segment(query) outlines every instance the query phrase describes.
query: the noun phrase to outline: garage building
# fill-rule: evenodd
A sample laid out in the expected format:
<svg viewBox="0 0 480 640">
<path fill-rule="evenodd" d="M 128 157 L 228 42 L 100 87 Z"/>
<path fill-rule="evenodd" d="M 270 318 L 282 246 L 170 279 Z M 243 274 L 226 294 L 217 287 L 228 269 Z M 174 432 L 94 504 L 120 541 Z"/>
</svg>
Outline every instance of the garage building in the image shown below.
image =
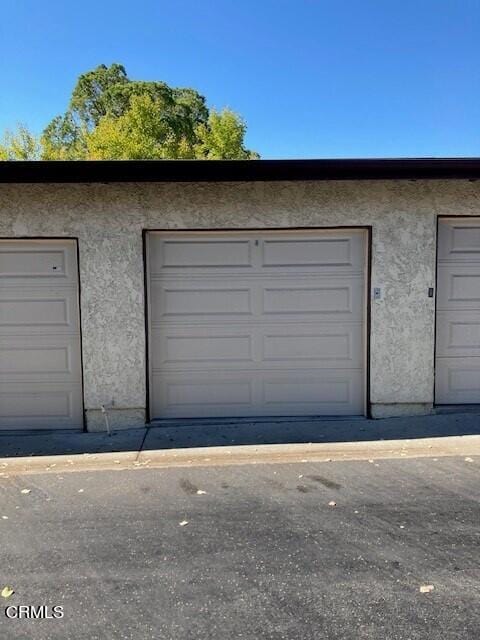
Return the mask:
<svg viewBox="0 0 480 640">
<path fill-rule="evenodd" d="M 137 427 L 149 422 L 204 418 L 319 416 L 353 416 L 376 417 L 432 413 L 442 407 L 480 404 L 480 182 L 480 160 L 474 159 L 412 160 L 33 162 L 0 162 L 0 429 L 105 429 L 101 408 L 106 406 L 113 428 Z"/>
</svg>

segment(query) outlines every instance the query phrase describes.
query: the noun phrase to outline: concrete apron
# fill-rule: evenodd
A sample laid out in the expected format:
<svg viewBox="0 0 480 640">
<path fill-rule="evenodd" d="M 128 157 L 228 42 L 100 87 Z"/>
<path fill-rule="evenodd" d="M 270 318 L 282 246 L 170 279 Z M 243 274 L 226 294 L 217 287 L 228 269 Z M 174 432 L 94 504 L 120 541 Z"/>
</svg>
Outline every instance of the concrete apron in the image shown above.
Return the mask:
<svg viewBox="0 0 480 640">
<path fill-rule="evenodd" d="M 16 475 L 42 473 L 61 473 L 79 471 L 150 468 L 191 467 L 260 464 L 313 462 L 332 462 L 352 460 L 364 460 L 374 463 L 377 459 L 428 457 L 464 456 L 473 461 L 472 456 L 480 456 L 480 435 L 465 435 L 429 438 L 418 438 L 410 440 L 365 441 L 359 442 L 274 444 L 198 447 L 193 448 L 136 450 L 118 452 L 88 453 L 69 455 L 54 455 L 0 458 L 0 479 Z"/>
</svg>

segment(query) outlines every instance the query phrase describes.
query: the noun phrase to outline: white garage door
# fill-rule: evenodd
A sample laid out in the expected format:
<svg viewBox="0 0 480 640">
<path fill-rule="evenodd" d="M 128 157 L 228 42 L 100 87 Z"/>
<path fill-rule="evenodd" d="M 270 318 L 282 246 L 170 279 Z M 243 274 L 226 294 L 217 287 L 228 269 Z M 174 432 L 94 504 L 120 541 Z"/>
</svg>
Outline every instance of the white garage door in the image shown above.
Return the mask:
<svg viewBox="0 0 480 640">
<path fill-rule="evenodd" d="M 0 429 L 81 428 L 83 423 L 77 264 L 76 242 L 72 241 L 43 240 L 33 241 L 0 240 Z"/>
<path fill-rule="evenodd" d="M 436 391 L 435 398 L 437 404 L 449 404 L 480 403 L 480 219 L 444 219 L 439 222 L 438 238 L 436 360 Z"/>
<path fill-rule="evenodd" d="M 360 230 L 318 232 L 181 233 L 148 233 L 150 329 L 150 418 L 324 415 L 359 415 L 365 412 L 365 346 L 364 342 L 365 276 L 365 232 Z"/>
</svg>

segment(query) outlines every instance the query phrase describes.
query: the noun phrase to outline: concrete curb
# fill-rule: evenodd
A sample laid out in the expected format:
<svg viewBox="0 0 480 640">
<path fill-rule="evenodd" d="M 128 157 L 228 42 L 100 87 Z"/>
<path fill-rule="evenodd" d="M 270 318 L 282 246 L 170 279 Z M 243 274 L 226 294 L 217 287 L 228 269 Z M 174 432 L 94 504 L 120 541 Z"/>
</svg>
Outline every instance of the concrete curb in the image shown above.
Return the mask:
<svg viewBox="0 0 480 640">
<path fill-rule="evenodd" d="M 152 450 L 66 455 L 37 456 L 0 459 L 0 478 L 12 475 L 43 473 L 62 473 L 75 471 L 116 470 L 142 468 L 162 468 L 287 463 L 312 462 L 331 462 L 353 460 L 366 460 L 398 458 L 461 456 L 480 456 L 480 435 L 467 435 L 407 440 L 398 440 L 362 442 L 322 443 L 223 446 L 162 450 Z"/>
<path fill-rule="evenodd" d="M 54 455 L 0 458 L 0 478 L 12 475 L 47 473 L 55 473 L 71 471 L 82 471 L 99 469 L 130 468 L 137 459 L 139 451 L 129 451 L 125 452 L 91 453 L 68 455 Z"/>
</svg>

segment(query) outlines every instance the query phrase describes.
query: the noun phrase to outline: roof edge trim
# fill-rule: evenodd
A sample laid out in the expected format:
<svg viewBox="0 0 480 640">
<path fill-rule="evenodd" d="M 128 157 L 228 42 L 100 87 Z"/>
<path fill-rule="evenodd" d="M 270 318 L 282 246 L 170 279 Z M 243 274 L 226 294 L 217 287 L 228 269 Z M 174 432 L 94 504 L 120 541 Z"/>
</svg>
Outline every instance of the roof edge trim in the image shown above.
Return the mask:
<svg viewBox="0 0 480 640">
<path fill-rule="evenodd" d="M 460 179 L 475 180 L 480 179 L 480 158 L 381 158 L 377 159 L 309 159 L 287 160 L 136 160 L 114 161 L 0 161 L 0 183 L 94 183 L 117 182 L 221 182 L 347 180 L 405 180 Z"/>
</svg>

